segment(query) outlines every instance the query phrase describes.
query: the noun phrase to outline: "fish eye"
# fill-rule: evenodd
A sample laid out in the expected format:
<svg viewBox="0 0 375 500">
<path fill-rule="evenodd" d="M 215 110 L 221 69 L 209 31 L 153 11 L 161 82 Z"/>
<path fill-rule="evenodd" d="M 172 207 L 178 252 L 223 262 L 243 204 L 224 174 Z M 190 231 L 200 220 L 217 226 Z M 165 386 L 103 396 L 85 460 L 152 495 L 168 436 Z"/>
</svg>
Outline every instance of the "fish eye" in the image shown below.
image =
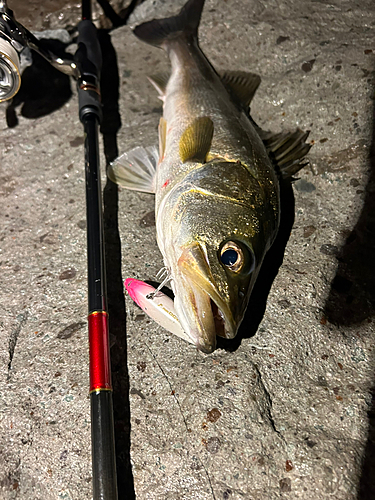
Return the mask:
<svg viewBox="0 0 375 500">
<path fill-rule="evenodd" d="M 230 267 L 234 266 L 239 258 L 240 257 L 238 252 L 231 248 L 229 248 L 223 252 L 221 256 L 221 260 L 223 264 L 229 267 Z"/>
<path fill-rule="evenodd" d="M 237 243 L 233 241 L 227 241 L 222 247 L 220 251 L 220 260 L 222 264 L 230 270 L 237 273 L 238 272 L 246 270 L 250 273 L 254 268 L 255 260 L 252 253 L 249 249 L 245 248 L 245 245 Z"/>
</svg>

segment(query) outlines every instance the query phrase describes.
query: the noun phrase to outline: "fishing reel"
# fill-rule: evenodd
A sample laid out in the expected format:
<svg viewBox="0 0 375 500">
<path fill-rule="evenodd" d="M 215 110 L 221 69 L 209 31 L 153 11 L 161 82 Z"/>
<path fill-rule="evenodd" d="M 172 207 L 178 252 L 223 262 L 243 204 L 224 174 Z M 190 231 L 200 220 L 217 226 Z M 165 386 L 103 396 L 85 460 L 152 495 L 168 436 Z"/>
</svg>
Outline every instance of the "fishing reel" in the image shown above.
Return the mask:
<svg viewBox="0 0 375 500">
<path fill-rule="evenodd" d="M 7 7 L 6 0 L 0 0 L 0 102 L 13 98 L 18 91 L 21 83 L 20 60 L 20 54 L 27 47 L 37 52 L 43 57 L 53 66 L 60 71 L 75 78 L 79 78 L 79 71 L 75 62 L 60 58 L 48 50 L 41 46 L 37 38 L 22 25 L 15 20 L 12 10 Z"/>
</svg>

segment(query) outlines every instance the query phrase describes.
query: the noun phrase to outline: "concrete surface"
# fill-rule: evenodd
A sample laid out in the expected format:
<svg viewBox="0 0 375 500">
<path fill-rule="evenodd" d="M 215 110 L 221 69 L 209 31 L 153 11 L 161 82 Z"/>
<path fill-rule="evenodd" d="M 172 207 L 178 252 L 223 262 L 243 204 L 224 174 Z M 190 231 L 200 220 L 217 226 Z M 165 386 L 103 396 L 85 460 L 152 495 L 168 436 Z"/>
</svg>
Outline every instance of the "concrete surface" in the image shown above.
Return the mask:
<svg viewBox="0 0 375 500">
<path fill-rule="evenodd" d="M 33 31 L 37 31 L 61 28 L 73 29 L 81 19 L 81 2 L 70 0 L 29 0 L 26 2 L 23 0 L 8 0 L 7 4 L 13 11 L 17 20 L 27 28 Z M 92 12 L 92 20 L 98 28 L 110 28 L 111 24 L 107 17 L 104 15 L 103 11 L 98 2 L 91 2 Z M 112 0 L 110 4 L 118 15 L 123 16 L 125 12 L 131 0 Z"/>
<path fill-rule="evenodd" d="M 247 70 L 261 74 L 262 82 L 251 110 L 257 122 L 269 130 L 310 129 L 314 146 L 310 154 L 311 166 L 304 169 L 294 186 L 295 222 L 278 272 L 266 300 L 255 298 L 241 339 L 206 356 L 151 323 L 131 301 L 126 297 L 126 331 L 122 318 L 111 337 L 117 395 L 116 430 L 125 446 L 117 448 L 120 471 L 120 499 L 134 498 L 133 481 L 136 499 L 248 499 L 361 500 L 375 498 L 372 392 L 374 381 L 373 325 L 374 303 L 374 155 L 370 155 L 372 141 L 375 6 L 371 1 L 221 1 L 207 0 L 200 29 L 201 46 L 216 68 Z M 91 499 L 91 481 L 86 312 L 86 258 L 83 150 L 75 90 L 71 100 L 50 115 L 30 120 L 21 116 L 17 127 L 9 129 L 1 119 L 1 285 L 0 499 Z M 161 104 L 145 76 L 168 69 L 167 57 L 161 51 L 138 42 L 127 25 L 111 33 L 120 73 L 120 106 L 122 126 L 118 134 L 119 151 L 156 143 Z M 152 280 L 162 265 L 153 223 L 153 196 L 121 190 L 118 201 L 123 276 Z M 121 291 L 113 296 L 113 284 L 121 279 L 115 268 L 116 210 L 110 215 L 117 192 L 107 185 L 107 214 L 109 286 L 114 322 L 123 305 Z M 131 23 L 176 11 L 183 2 L 146 2 L 135 11 Z M 251 319 L 267 307 L 256 334 L 250 329 Z M 131 472 L 126 469 L 129 409 Z"/>
</svg>

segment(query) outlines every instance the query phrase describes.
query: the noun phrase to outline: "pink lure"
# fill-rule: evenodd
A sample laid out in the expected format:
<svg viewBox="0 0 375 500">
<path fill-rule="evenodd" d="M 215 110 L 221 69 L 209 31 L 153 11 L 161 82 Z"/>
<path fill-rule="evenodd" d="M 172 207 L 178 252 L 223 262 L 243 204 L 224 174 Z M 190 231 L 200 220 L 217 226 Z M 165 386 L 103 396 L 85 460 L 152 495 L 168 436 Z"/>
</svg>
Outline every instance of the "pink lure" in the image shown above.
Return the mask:
<svg viewBox="0 0 375 500">
<path fill-rule="evenodd" d="M 178 337 L 190 343 L 194 343 L 188 336 L 182 328 L 174 308 L 174 303 L 172 299 L 160 291 L 156 291 L 154 287 L 142 281 L 131 278 L 129 278 L 124 281 L 125 288 L 129 295 L 138 306 L 150 317 L 161 326 Z"/>
</svg>

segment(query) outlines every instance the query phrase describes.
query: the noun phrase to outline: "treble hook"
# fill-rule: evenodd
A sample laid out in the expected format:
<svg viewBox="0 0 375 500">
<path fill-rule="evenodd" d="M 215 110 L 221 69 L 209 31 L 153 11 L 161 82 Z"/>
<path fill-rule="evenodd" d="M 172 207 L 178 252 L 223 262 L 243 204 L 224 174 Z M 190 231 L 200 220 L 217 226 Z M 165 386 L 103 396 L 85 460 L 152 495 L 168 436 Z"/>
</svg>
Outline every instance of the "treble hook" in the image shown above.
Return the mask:
<svg viewBox="0 0 375 500">
<path fill-rule="evenodd" d="M 156 275 L 156 280 L 162 279 L 162 281 L 156 289 L 152 292 L 146 296 L 146 298 L 152 300 L 155 296 L 171 279 L 170 269 L 169 268 L 165 266 L 160 269 Z"/>
</svg>

